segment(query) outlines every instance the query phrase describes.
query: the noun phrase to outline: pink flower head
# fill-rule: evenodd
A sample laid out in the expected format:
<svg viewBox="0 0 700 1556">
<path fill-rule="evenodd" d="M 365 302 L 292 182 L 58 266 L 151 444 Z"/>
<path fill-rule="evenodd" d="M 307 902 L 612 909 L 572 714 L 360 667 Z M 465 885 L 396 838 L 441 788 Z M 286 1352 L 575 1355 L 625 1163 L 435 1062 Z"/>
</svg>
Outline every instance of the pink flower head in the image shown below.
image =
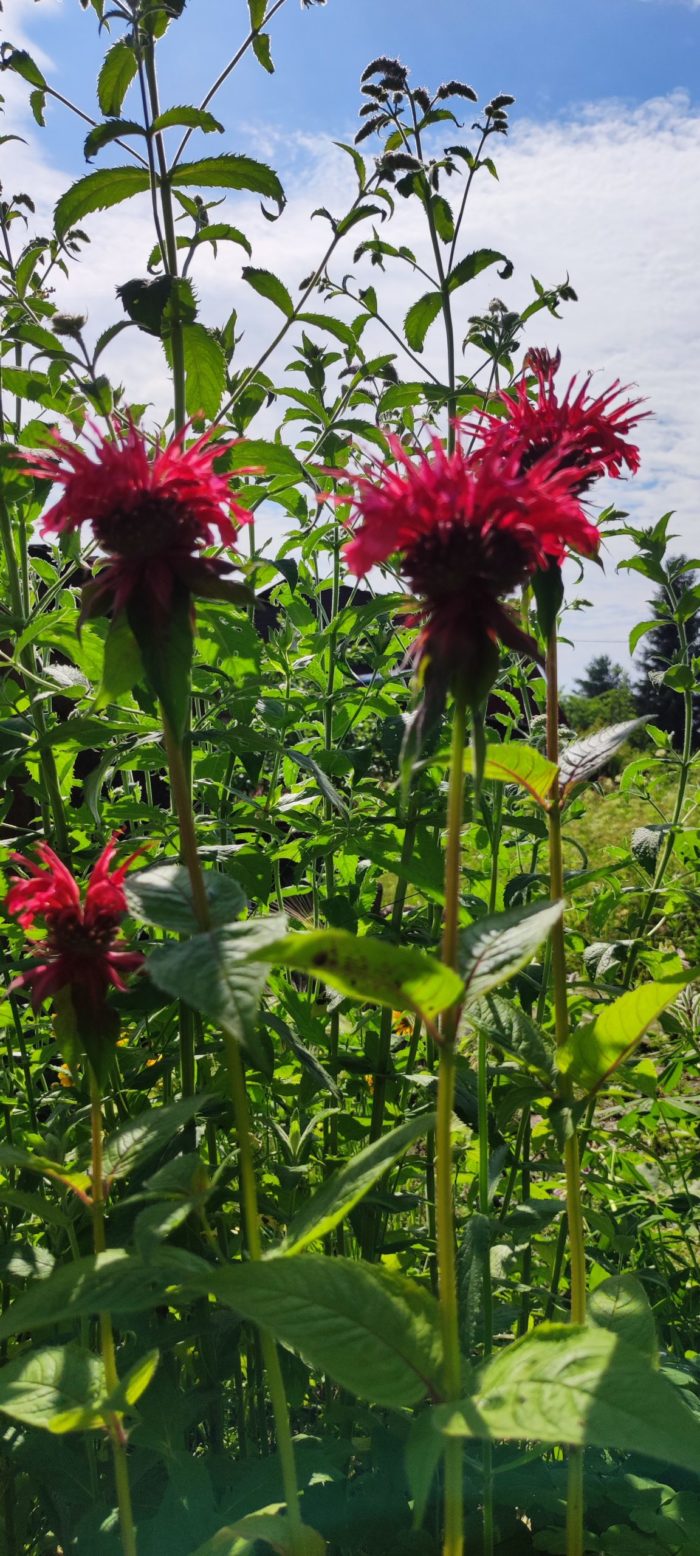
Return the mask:
<svg viewBox="0 0 700 1556">
<path fill-rule="evenodd" d="M 212 593 L 227 563 L 200 556 L 201 549 L 218 541 L 233 548 L 239 525 L 249 521 L 251 514 L 233 500 L 227 478 L 214 472 L 213 462 L 232 446 L 213 443 L 210 431 L 185 448 L 186 427 L 165 448 L 150 452 L 142 433 L 131 421 L 125 430 L 114 418 L 111 438 L 92 426 L 91 453 L 56 435 L 51 450 L 26 462 L 27 473 L 63 487 L 62 495 L 43 517 L 42 533 L 68 534 L 89 521 L 96 542 L 109 559 L 87 591 L 83 615 L 94 615 L 109 609 L 120 612 L 136 592 L 142 591 L 160 613 L 167 609 L 177 579 L 194 592 Z"/>
<path fill-rule="evenodd" d="M 11 858 L 30 872 L 28 877 L 14 877 L 7 899 L 7 910 L 17 917 L 24 930 L 32 927 L 36 919 L 44 920 L 46 939 L 33 943 L 44 958 L 16 979 L 11 988 L 30 987 L 34 1008 L 63 987 L 70 987 L 94 1030 L 98 1030 L 109 986 L 124 990 L 124 976 L 140 968 L 144 959 L 140 952 L 119 949 L 118 928 L 128 909 L 123 884 L 128 867 L 144 851 L 140 848 L 115 869 L 110 869 L 118 841 L 113 836 L 90 873 L 83 899 L 76 879 L 46 842 L 39 843 L 36 851 L 44 868 L 23 855 L 15 853 Z"/>
<path fill-rule="evenodd" d="M 559 351 L 553 356 L 544 349 L 529 351 L 524 364 L 535 373 L 538 387 L 536 396 L 531 399 L 525 380 L 518 382 L 515 399 L 503 392 L 501 399 L 507 413 L 505 420 L 501 416 L 486 415 L 476 430 L 481 438 L 499 437 L 504 448 L 519 449 L 524 466 L 531 465 L 546 455 L 557 458 L 562 466 L 574 467 L 578 472 L 576 488 L 581 494 L 603 475 L 619 478 L 625 466 L 632 474 L 639 470 L 639 449 L 627 439 L 635 426 L 650 413 L 639 411 L 642 400 L 619 400 L 626 390 L 617 381 L 597 397 L 589 396 L 590 376 L 578 387 L 573 377 L 561 399 L 554 383 L 562 360 Z"/>
<path fill-rule="evenodd" d="M 522 632 L 503 600 L 552 559 L 560 560 L 568 549 L 593 556 L 599 545 L 599 533 L 584 515 L 575 489 L 576 473 L 551 454 L 523 469 L 519 449 L 504 447 L 498 438 L 487 439 L 470 455 L 459 442 L 451 454 L 434 437 L 431 453 L 411 457 L 396 437 L 387 439 L 396 465 L 378 464 L 353 480 L 359 523 L 344 550 L 350 569 L 361 577 L 374 565 L 396 554 L 414 593 L 422 599 L 424 628 L 417 647 L 443 682 L 461 676 L 477 701 L 494 676 L 498 641 L 522 652 L 537 653 L 533 640 Z"/>
</svg>

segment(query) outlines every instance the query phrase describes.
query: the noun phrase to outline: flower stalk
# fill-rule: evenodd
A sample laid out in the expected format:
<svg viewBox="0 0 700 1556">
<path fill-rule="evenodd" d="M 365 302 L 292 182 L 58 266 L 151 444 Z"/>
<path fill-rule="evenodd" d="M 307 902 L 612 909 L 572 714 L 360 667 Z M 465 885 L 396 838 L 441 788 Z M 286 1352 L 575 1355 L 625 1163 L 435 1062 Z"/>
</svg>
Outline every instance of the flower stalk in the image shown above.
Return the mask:
<svg viewBox="0 0 700 1556">
<path fill-rule="evenodd" d="M 439 1296 L 444 1356 L 444 1379 L 448 1400 L 459 1400 L 462 1385 L 457 1292 L 454 1209 L 453 1205 L 451 1132 L 456 1078 L 456 1041 L 459 1006 L 454 1006 L 443 1015 L 439 1063 L 436 1138 L 436 1212 Z M 461 837 L 464 791 L 464 762 L 467 702 L 465 689 L 459 688 L 454 704 L 448 806 L 448 828 L 445 870 L 445 911 L 441 959 L 452 968 L 456 968 L 461 868 Z M 446 1443 L 444 1469 L 444 1533 L 443 1556 L 462 1556 L 464 1548 L 463 1522 L 462 1447 L 460 1439 L 451 1439 Z"/>
<path fill-rule="evenodd" d="M 572 1122 L 567 1133 L 564 1152 L 568 1233 L 570 1253 L 570 1311 L 572 1324 L 584 1324 L 586 1315 L 586 1275 L 584 1230 L 581 1195 L 579 1145 L 576 1125 Z M 551 956 L 557 1049 L 566 1044 L 569 1036 L 569 1024 L 563 915 L 555 924 L 551 932 Z M 567 1508 L 567 1556 L 583 1556 L 583 1449 L 573 1447 L 569 1452 Z M 548 635 L 546 666 L 547 688 L 547 757 L 558 766 L 559 754 L 558 721 L 558 670 L 557 629 L 555 620 Z M 550 894 L 553 901 L 562 901 L 564 890 L 560 790 L 557 776 L 552 786 L 548 818 L 549 828 Z M 572 1101 L 571 1085 L 563 1075 L 560 1081 L 561 1098 L 567 1105 Z"/>
<path fill-rule="evenodd" d="M 257 1192 L 244 1068 L 239 1047 L 232 1035 L 224 1030 L 223 1036 L 239 1152 L 239 1165 L 246 1240 L 250 1259 L 258 1262 L 262 1257 Z M 300 1512 L 298 1486 L 288 1408 L 277 1347 L 271 1335 L 261 1328 L 259 1334 L 275 1424 L 277 1444 L 290 1529 L 290 1548 L 293 1556 L 304 1556 L 304 1535 Z M 164 718 L 164 731 L 173 797 L 179 823 L 181 854 L 189 875 L 194 909 L 201 931 L 206 932 L 211 926 L 205 883 L 198 854 L 190 790 L 182 748 Z"/>
<path fill-rule="evenodd" d="M 91 1116 L 92 1166 L 91 1178 L 92 1188 L 91 1206 L 94 1250 L 96 1255 L 104 1253 L 106 1248 L 105 1225 L 105 1207 L 102 1142 L 103 1136 L 101 1087 L 92 1065 L 88 1064 L 90 1091 Z M 126 1449 L 127 1441 L 120 1415 L 116 1412 L 110 1412 L 107 1419 L 108 1429 L 112 1447 L 123 1556 L 137 1556 L 137 1550 Z M 111 1315 L 106 1311 L 99 1314 L 101 1352 L 108 1395 L 114 1395 L 119 1383 Z"/>
</svg>

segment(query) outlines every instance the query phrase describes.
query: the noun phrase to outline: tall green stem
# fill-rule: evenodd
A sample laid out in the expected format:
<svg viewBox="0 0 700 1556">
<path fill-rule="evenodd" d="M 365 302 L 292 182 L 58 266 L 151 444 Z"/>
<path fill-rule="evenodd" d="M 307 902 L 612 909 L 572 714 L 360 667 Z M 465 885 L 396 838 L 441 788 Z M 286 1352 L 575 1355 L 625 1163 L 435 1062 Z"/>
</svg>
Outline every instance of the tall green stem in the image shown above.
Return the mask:
<svg viewBox="0 0 700 1556">
<path fill-rule="evenodd" d="M 441 1027 L 436 1132 L 436 1210 L 439 1294 L 444 1356 L 444 1380 L 447 1399 L 459 1400 L 462 1386 L 457 1293 L 454 1212 L 453 1204 L 451 1131 L 456 1077 L 456 1041 L 459 1007 L 455 1006 L 444 1014 Z M 442 948 L 442 960 L 450 967 L 456 967 L 461 873 L 461 838 L 464 792 L 464 758 L 466 727 L 466 698 L 460 690 L 455 697 L 448 806 L 448 825 L 445 878 L 445 911 Z M 459 1439 L 447 1441 L 444 1470 L 444 1533 L 443 1556 L 462 1556 L 464 1548 L 463 1524 L 462 1447 Z"/>
<path fill-rule="evenodd" d="M 583 1324 L 586 1314 L 586 1278 L 584 1230 L 581 1197 L 579 1149 L 576 1127 L 572 1124 L 565 1144 L 564 1157 L 566 1184 L 567 1217 L 571 1266 L 570 1283 L 571 1323 Z M 551 958 L 554 994 L 556 1046 L 562 1047 L 568 1040 L 569 1029 L 564 928 L 562 915 L 551 932 Z M 569 1452 L 567 1511 L 567 1556 L 583 1556 L 583 1450 L 571 1448 Z M 558 673 L 556 621 L 551 630 L 547 646 L 547 757 L 558 766 L 559 756 L 558 723 Z M 561 803 L 558 778 L 555 778 L 551 793 L 549 816 L 550 893 L 552 900 L 561 901 L 564 890 L 561 820 Z M 562 1076 L 561 1094 L 564 1102 L 571 1103 L 571 1084 Z"/>
<path fill-rule="evenodd" d="M 250 1258 L 258 1262 L 262 1257 L 257 1192 L 244 1068 L 238 1043 L 224 1030 L 224 1041 L 239 1152 L 239 1167 L 246 1240 Z M 304 1542 L 290 1424 L 282 1374 L 276 1345 L 269 1333 L 260 1329 L 261 1343 L 276 1430 L 277 1444 L 289 1522 L 292 1556 L 303 1556 Z M 210 929 L 210 915 L 205 883 L 198 854 L 188 778 L 181 748 L 165 719 L 164 728 L 172 791 L 178 817 L 182 858 L 188 870 L 195 912 L 201 931 Z"/>
<path fill-rule="evenodd" d="M 93 1243 L 96 1254 L 104 1253 L 106 1246 L 104 1218 L 104 1192 L 102 1134 L 102 1100 L 100 1087 L 93 1069 L 89 1065 L 91 1111 L 92 1167 L 92 1200 Z M 123 1556 L 137 1556 L 136 1534 L 134 1526 L 126 1448 L 126 1439 L 121 1418 L 116 1412 L 109 1415 L 108 1425 L 112 1446 Z M 111 1316 L 107 1311 L 99 1314 L 101 1351 L 108 1394 L 115 1393 L 119 1383 Z"/>
</svg>

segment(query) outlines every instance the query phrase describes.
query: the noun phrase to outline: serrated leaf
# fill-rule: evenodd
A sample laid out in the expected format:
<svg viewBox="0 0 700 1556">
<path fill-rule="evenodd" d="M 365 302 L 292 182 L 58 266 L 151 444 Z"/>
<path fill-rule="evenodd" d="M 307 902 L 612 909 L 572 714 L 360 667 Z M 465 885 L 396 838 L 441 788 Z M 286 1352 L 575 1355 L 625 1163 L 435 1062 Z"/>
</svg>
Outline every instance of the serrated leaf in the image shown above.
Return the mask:
<svg viewBox="0 0 700 1556">
<path fill-rule="evenodd" d="M 175 863 L 154 866 L 130 874 L 123 885 L 130 913 L 142 921 L 176 932 L 186 934 L 196 933 L 201 927 L 194 910 L 189 873 L 185 866 Z M 203 876 L 212 927 L 217 927 L 237 919 L 246 907 L 247 897 L 236 880 L 217 871 L 205 870 Z"/>
<path fill-rule="evenodd" d="M 101 112 L 108 116 L 119 115 L 125 94 L 137 71 L 137 59 L 134 51 L 124 40 L 119 40 L 108 50 L 100 70 L 97 86 L 97 94 Z"/>
<path fill-rule="evenodd" d="M 274 74 L 274 65 L 271 54 L 271 42 L 268 33 L 257 33 L 253 40 L 252 47 L 256 58 L 263 68 L 270 74 Z"/>
<path fill-rule="evenodd" d="M 94 126 L 89 132 L 84 143 L 84 154 L 86 161 L 90 161 L 102 147 L 118 139 L 134 135 L 144 137 L 146 133 L 143 126 L 137 122 L 129 120 L 114 119 Z"/>
<path fill-rule="evenodd" d="M 631 853 L 635 859 L 650 876 L 654 875 L 659 854 L 668 835 L 668 827 L 661 824 L 636 828 L 632 835 L 630 843 Z"/>
<path fill-rule="evenodd" d="M 400 947 L 367 936 L 356 937 L 343 930 L 320 930 L 288 935 L 269 948 L 269 958 L 277 965 L 284 965 L 316 977 L 351 998 L 369 1000 L 394 1009 L 415 1009 L 429 1024 L 443 1010 L 455 1003 L 462 993 L 462 980 L 455 972 L 433 957 L 417 949 Z"/>
<path fill-rule="evenodd" d="M 256 1064 L 266 1072 L 269 1066 L 269 1057 L 257 1033 L 257 1018 L 260 1000 L 272 958 L 272 947 L 277 948 L 284 920 L 277 916 L 265 919 L 251 920 L 193 936 L 187 943 L 155 948 L 148 960 L 147 969 L 156 985 L 174 998 L 180 998 L 210 1021 L 224 1029 L 242 1045 Z"/>
<path fill-rule="evenodd" d="M 649 1027 L 658 1017 L 698 975 L 700 970 L 696 968 L 679 977 L 644 984 L 623 994 L 604 1008 L 587 1024 L 578 1024 L 567 1043 L 557 1050 L 557 1062 L 560 1069 L 573 1082 L 588 1092 L 598 1089 L 631 1054 Z"/>
<path fill-rule="evenodd" d="M 654 1366 L 658 1364 L 658 1348 L 654 1318 L 650 1302 L 640 1281 L 632 1274 L 626 1273 L 610 1277 L 599 1284 L 588 1298 L 587 1310 L 589 1322 L 613 1332 L 630 1348 L 646 1358 Z"/>
<path fill-rule="evenodd" d="M 466 1008 L 512 977 L 531 960 L 535 952 L 562 915 L 564 903 L 547 901 L 496 915 L 489 915 L 475 922 L 460 934 L 458 944 L 458 966 L 464 980 L 464 1003 Z"/>
<path fill-rule="evenodd" d="M 610 759 L 627 741 L 634 732 L 646 723 L 646 716 L 608 726 L 566 747 L 561 755 L 559 767 L 561 790 L 571 790 L 575 784 L 587 781 L 601 771 Z"/>
<path fill-rule="evenodd" d="M 503 270 L 499 273 L 502 279 L 507 279 L 512 272 L 513 265 L 502 252 L 486 249 L 480 249 L 466 256 L 456 264 L 450 274 L 448 281 L 448 290 L 452 292 L 473 279 L 485 269 L 498 262 L 503 262 Z"/>
<path fill-rule="evenodd" d="M 415 1404 L 429 1393 L 438 1398 L 441 1392 L 442 1350 L 438 1306 L 430 1292 L 394 1272 L 343 1258 L 332 1259 L 309 1253 L 286 1259 L 275 1258 L 212 1272 L 212 1293 L 245 1318 L 268 1329 L 278 1340 L 299 1352 L 308 1365 L 327 1372 L 334 1380 L 360 1397 L 384 1406 L 399 1408 Z"/>
<path fill-rule="evenodd" d="M 206 133 L 223 132 L 224 125 L 209 112 L 193 106 L 184 105 L 172 107 L 158 115 L 153 121 L 152 129 L 155 133 L 169 128 L 180 126 L 199 129 Z"/>
<path fill-rule="evenodd" d="M 220 344 L 205 326 L 199 323 L 194 323 L 183 326 L 182 334 L 186 381 L 185 392 L 187 413 L 191 417 L 202 415 L 209 421 L 216 417 L 226 386 L 226 361 Z"/>
<path fill-rule="evenodd" d="M 41 1428 L 55 1434 L 99 1427 L 103 1421 L 103 1414 L 99 1407 L 106 1394 L 104 1367 L 101 1359 L 76 1344 L 46 1348 L 22 1354 L 0 1369 L 0 1412 L 25 1425 Z"/>
<path fill-rule="evenodd" d="M 88 215 L 96 211 L 108 208 L 149 190 L 149 170 L 136 165 L 127 165 L 101 169 L 87 175 L 73 184 L 59 200 L 54 211 L 54 223 L 56 235 L 61 238 Z"/>
<path fill-rule="evenodd" d="M 281 442 L 261 439 L 241 439 L 228 451 L 227 464 L 232 471 L 251 469 L 267 475 L 284 477 L 295 482 L 306 479 L 304 469 L 294 452 Z"/>
<path fill-rule="evenodd" d="M 483 1370 L 474 1397 L 458 1406 L 439 1406 L 434 1413 L 435 1424 L 448 1436 L 534 1441 L 635 1452 L 695 1472 L 700 1455 L 700 1424 L 673 1385 L 613 1332 L 602 1327 L 543 1324 L 529 1335 L 502 1350 Z"/>
<path fill-rule="evenodd" d="M 242 269 L 242 277 L 253 289 L 257 294 L 274 303 L 283 313 L 287 318 L 291 318 L 294 312 L 294 305 L 288 290 L 282 281 L 271 272 L 255 267 L 247 266 Z"/>
<path fill-rule="evenodd" d="M 483 778 L 505 783 L 513 783 L 525 788 L 542 807 L 546 808 L 547 799 L 557 773 L 557 767 L 535 748 L 519 743 L 505 743 L 501 745 L 488 745 L 486 749 Z M 474 771 L 474 753 L 471 747 L 465 754 L 464 769 L 467 774 Z"/>
<path fill-rule="evenodd" d="M 408 345 L 416 352 L 422 352 L 428 329 L 440 313 L 442 306 L 442 295 L 438 290 L 424 295 L 410 307 L 405 317 L 403 328 Z"/>
<path fill-rule="evenodd" d="M 178 187 L 205 187 L 245 189 L 273 199 L 281 210 L 285 202 L 284 190 L 276 173 L 266 165 L 247 156 L 234 154 L 223 154 L 219 156 L 205 158 L 189 163 L 180 163 L 170 174 L 171 185 Z"/>
<path fill-rule="evenodd" d="M 286 1254 L 298 1254 L 311 1243 L 321 1240 L 351 1211 L 413 1142 L 430 1131 L 435 1122 L 435 1113 L 424 1113 L 411 1119 L 358 1152 L 324 1183 L 322 1187 L 302 1208 L 292 1222 L 280 1251 Z"/>
</svg>

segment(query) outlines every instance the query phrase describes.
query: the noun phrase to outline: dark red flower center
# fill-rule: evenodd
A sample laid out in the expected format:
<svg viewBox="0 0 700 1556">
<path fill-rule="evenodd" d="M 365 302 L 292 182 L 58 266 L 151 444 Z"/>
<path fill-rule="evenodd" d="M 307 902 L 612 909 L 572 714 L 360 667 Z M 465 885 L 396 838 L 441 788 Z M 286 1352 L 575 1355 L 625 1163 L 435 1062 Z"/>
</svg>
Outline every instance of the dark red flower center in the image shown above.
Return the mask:
<svg viewBox="0 0 700 1556">
<path fill-rule="evenodd" d="M 120 505 L 93 521 L 93 531 L 98 544 L 108 552 L 132 558 L 149 557 L 173 550 L 193 552 L 201 533 L 201 525 L 193 512 L 176 499 L 153 492 L 142 492 L 135 495 L 131 503 Z"/>
<path fill-rule="evenodd" d="M 110 950 L 115 934 L 115 920 L 109 915 L 100 916 L 88 924 L 77 913 L 73 914 L 64 911 L 53 918 L 53 922 L 48 919 L 50 949 L 58 955 L 84 959 L 102 958 Z"/>
<path fill-rule="evenodd" d="M 455 522 L 425 535 L 406 554 L 405 571 L 415 593 L 425 597 L 432 608 L 459 597 L 466 605 L 480 613 L 484 599 L 509 594 L 526 581 L 536 563 L 532 548 L 517 528 L 506 528 L 495 525 L 485 528 Z"/>
</svg>

